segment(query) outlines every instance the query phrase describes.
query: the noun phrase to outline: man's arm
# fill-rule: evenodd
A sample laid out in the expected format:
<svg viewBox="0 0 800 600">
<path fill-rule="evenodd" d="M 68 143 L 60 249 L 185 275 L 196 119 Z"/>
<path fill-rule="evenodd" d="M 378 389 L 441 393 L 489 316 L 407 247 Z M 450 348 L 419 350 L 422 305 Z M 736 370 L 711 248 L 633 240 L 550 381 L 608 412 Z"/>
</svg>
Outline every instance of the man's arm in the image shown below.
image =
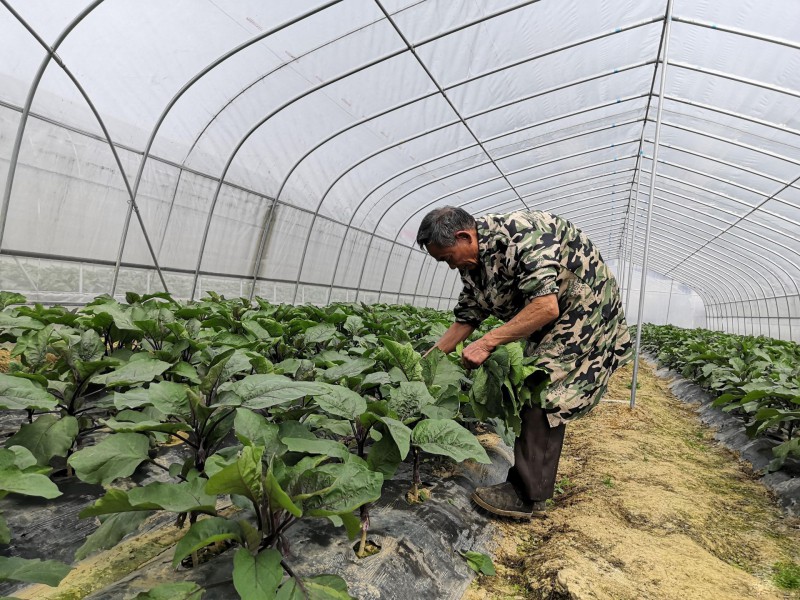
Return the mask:
<svg viewBox="0 0 800 600">
<path fill-rule="evenodd" d="M 434 346 L 423 355 L 427 356 L 434 348 L 438 348 L 444 352 L 449 353 L 455 350 L 456 346 L 461 342 L 468 338 L 471 333 L 475 330 L 474 326 L 464 323 L 454 322 L 448 329 Z"/>
<path fill-rule="evenodd" d="M 556 294 L 548 294 L 534 299 L 509 321 L 503 325 L 492 330 L 465 348 L 462 355 L 462 360 L 467 368 L 476 368 L 482 364 L 497 346 L 529 337 L 533 333 L 556 319 L 560 315 Z"/>
</svg>

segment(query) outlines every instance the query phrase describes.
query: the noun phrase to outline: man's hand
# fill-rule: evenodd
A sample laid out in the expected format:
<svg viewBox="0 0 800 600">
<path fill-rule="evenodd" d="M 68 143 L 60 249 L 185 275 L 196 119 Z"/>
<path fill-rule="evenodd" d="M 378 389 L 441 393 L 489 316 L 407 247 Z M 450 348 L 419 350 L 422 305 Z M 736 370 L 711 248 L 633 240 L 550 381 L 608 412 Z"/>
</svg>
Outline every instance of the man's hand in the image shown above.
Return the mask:
<svg viewBox="0 0 800 600">
<path fill-rule="evenodd" d="M 465 347 L 462 354 L 462 362 L 465 367 L 471 369 L 477 368 L 487 360 L 493 350 L 482 338 Z"/>
</svg>

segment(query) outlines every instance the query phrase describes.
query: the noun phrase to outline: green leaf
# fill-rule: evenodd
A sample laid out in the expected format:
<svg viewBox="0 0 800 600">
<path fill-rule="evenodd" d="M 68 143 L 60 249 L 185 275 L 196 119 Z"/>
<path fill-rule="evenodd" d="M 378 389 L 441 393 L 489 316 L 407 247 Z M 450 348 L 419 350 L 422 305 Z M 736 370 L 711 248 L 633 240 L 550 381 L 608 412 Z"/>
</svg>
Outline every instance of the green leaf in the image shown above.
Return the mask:
<svg viewBox="0 0 800 600">
<path fill-rule="evenodd" d="M 79 428 L 77 419 L 69 415 L 59 418 L 51 414 L 40 415 L 33 423 L 22 425 L 19 431 L 6 441 L 5 446 L 17 445 L 27 448 L 36 458 L 38 464 L 46 466 L 53 456 L 66 456 L 78 433 Z"/>
<path fill-rule="evenodd" d="M 168 372 L 174 375 L 186 379 L 189 383 L 196 384 L 200 384 L 201 380 L 194 366 L 184 361 L 180 361 L 171 368 Z"/>
<path fill-rule="evenodd" d="M 352 434 L 352 428 L 349 420 L 343 419 L 333 419 L 321 414 L 309 414 L 304 423 L 314 430 L 320 430 L 328 432 L 340 437 L 346 437 Z"/>
<path fill-rule="evenodd" d="M 166 423 L 158 421 L 146 420 L 136 422 L 122 421 L 118 421 L 114 419 L 100 421 L 115 432 L 129 433 L 134 432 L 160 432 L 173 434 L 177 432 L 193 431 L 191 427 L 184 423 Z"/>
<path fill-rule="evenodd" d="M 235 463 L 223 469 L 209 478 L 205 490 L 207 494 L 238 494 L 246 497 L 256 503 L 261 499 L 262 495 L 261 483 L 262 465 L 261 461 L 264 449 L 260 447 L 244 446 L 241 454 Z"/>
<path fill-rule="evenodd" d="M 314 577 L 302 578 L 302 587 L 296 578 L 290 578 L 281 585 L 275 600 L 357 600 L 349 595 L 346 582 L 341 577 L 334 575 L 322 575 Z"/>
<path fill-rule="evenodd" d="M 351 315 L 346 318 L 343 326 L 344 330 L 351 334 L 351 336 L 359 333 L 364 327 L 364 320 L 360 317 L 355 315 Z"/>
<path fill-rule="evenodd" d="M 270 460 L 275 456 L 280 456 L 286 452 L 286 446 L 280 441 L 279 434 L 280 429 L 278 425 L 267 421 L 264 417 L 247 408 L 240 408 L 235 411 L 234 427 L 237 437 L 244 445 L 264 446 L 266 460 Z"/>
<path fill-rule="evenodd" d="M 451 385 L 453 385 L 460 388 L 460 382 L 465 372 L 458 366 L 449 360 L 446 354 L 437 348 L 434 348 L 430 354 L 421 360 L 423 378 L 428 387 L 438 385 L 443 389 Z"/>
<path fill-rule="evenodd" d="M 365 399 L 359 394 L 345 387 L 338 385 L 327 385 L 328 393 L 315 396 L 315 401 L 322 410 L 329 414 L 343 417 L 348 419 L 354 421 L 367 410 L 367 404 Z"/>
<path fill-rule="evenodd" d="M 421 355 L 415 351 L 410 343 L 399 343 L 389 338 L 381 337 L 380 339 L 385 349 L 378 355 L 378 359 L 389 365 L 398 367 L 405 376 L 408 381 L 422 381 L 422 376 Z"/>
<path fill-rule="evenodd" d="M 29 409 L 42 410 L 51 410 L 56 407 L 57 401 L 55 397 L 49 393 L 41 386 L 28 379 L 0 373 L 0 409 L 15 410 Z"/>
<path fill-rule="evenodd" d="M 12 580 L 33 583 L 41 583 L 53 587 L 57 586 L 60 582 L 71 570 L 70 566 L 60 562 L 51 560 L 27 559 L 16 557 L 0 556 L 0 581 Z"/>
<path fill-rule="evenodd" d="M 392 380 L 388 373 L 384 371 L 379 371 L 367 374 L 361 384 L 361 389 L 365 390 L 369 388 L 392 383 Z"/>
<path fill-rule="evenodd" d="M 0 291 L 0 311 L 12 305 L 17 304 L 25 304 L 27 301 L 26 297 L 21 294 L 13 292 Z"/>
<path fill-rule="evenodd" d="M 108 387 L 127 386 L 143 383 L 147 383 L 152 381 L 171 367 L 170 363 L 154 359 L 149 357 L 132 360 L 111 372 L 101 375 L 97 375 L 92 378 L 92 382 L 96 384 L 104 385 Z"/>
<path fill-rule="evenodd" d="M 379 499 L 384 476 L 370 470 L 363 462 L 351 461 L 353 462 L 325 464 L 302 474 L 297 482 L 301 493 L 294 500 L 302 499 L 304 513 L 308 516 L 328 516 L 352 511 L 364 504 Z"/>
<path fill-rule="evenodd" d="M 25 316 L 14 316 L 6 312 L 0 311 L 0 330 L 38 330 L 44 328 L 45 324 L 32 318 Z"/>
<path fill-rule="evenodd" d="M 50 499 L 62 495 L 56 485 L 45 475 L 40 472 L 42 468 L 36 467 L 36 459 L 27 449 L 17 446 L 13 446 L 8 449 L 0 449 L 0 497 L 6 493 L 14 493 L 24 495 L 41 497 Z"/>
<path fill-rule="evenodd" d="M 382 474 L 385 480 L 390 479 L 394 474 L 402 461 L 397 445 L 393 439 L 387 435 L 377 442 L 371 445 L 368 452 L 367 459 L 368 467 L 372 470 Z"/>
<path fill-rule="evenodd" d="M 328 323 L 321 323 L 323 324 L 316 325 L 305 330 L 304 334 L 305 344 L 316 344 L 325 342 L 335 337 L 337 331 L 335 325 Z"/>
<path fill-rule="evenodd" d="M 177 567 L 183 559 L 199 549 L 218 541 L 230 540 L 243 541 L 241 526 L 235 521 L 220 517 L 209 517 L 198 521 L 191 526 L 186 534 L 176 545 L 173 561 L 173 567 Z"/>
<path fill-rule="evenodd" d="M 388 404 L 389 410 L 397 414 L 401 420 L 405 420 L 411 417 L 419 416 L 422 407 L 435 402 L 424 383 L 420 381 L 400 382 L 398 387 L 392 389 Z"/>
<path fill-rule="evenodd" d="M 31 472 L 30 468 L 37 464 L 35 456 L 26 448 L 19 446 L 11 446 L 6 450 L 0 450 L 0 468 L 5 468 L 13 466 L 26 472 Z M 45 471 L 37 468 L 34 472 L 40 473 Z"/>
<path fill-rule="evenodd" d="M 350 456 L 349 450 L 342 443 L 331 440 L 321 439 L 316 439 L 292 438 L 282 438 L 282 442 L 286 445 L 289 451 L 311 454 L 319 454 L 344 459 Z"/>
<path fill-rule="evenodd" d="M 147 436 L 135 433 L 116 433 L 105 438 L 95 445 L 81 450 L 69 457 L 68 462 L 74 469 L 77 475 L 82 481 L 104 485 L 108 485 L 117 479 L 130 476 L 141 463 L 148 459 L 149 440 Z"/>
<path fill-rule="evenodd" d="M 491 559 L 488 555 L 478 552 L 468 551 L 459 553 L 466 558 L 468 566 L 476 572 L 492 576 L 496 575 L 495 568 Z"/>
<path fill-rule="evenodd" d="M 266 485 L 266 492 L 272 507 L 279 506 L 287 511 L 294 516 L 298 518 L 302 517 L 302 509 L 295 504 L 282 488 L 276 478 L 271 467 L 267 472 Z"/>
<path fill-rule="evenodd" d="M 135 596 L 134 600 L 199 600 L 206 591 L 194 582 L 180 582 L 178 583 L 167 583 L 159 585 L 146 592 L 141 592 Z"/>
<path fill-rule="evenodd" d="M 330 368 L 322 372 L 322 376 L 325 381 L 332 382 L 336 382 L 343 378 L 354 377 L 372 368 L 375 364 L 374 360 L 363 358 L 358 358 Z"/>
<path fill-rule="evenodd" d="M 234 556 L 233 580 L 235 588 L 242 600 L 262 600 L 274 598 L 283 577 L 283 569 L 281 565 L 282 558 L 280 552 L 271 548 L 262 551 L 254 557 L 245 548 L 239 548 Z"/>
<path fill-rule="evenodd" d="M 191 410 L 187 395 L 188 386 L 168 381 L 163 381 L 156 383 L 152 383 L 146 388 L 138 387 L 123 393 L 114 393 L 114 404 L 119 411 L 125 408 L 139 408 L 145 406 L 153 406 L 166 415 L 175 415 L 187 419 L 191 417 Z"/>
<path fill-rule="evenodd" d="M 216 496 L 206 493 L 205 488 L 208 480 L 201 477 L 196 477 L 188 481 L 177 483 L 170 483 L 154 482 L 147 485 L 131 489 L 128 493 L 129 500 L 133 506 L 142 505 L 157 506 L 167 511 L 178 513 L 194 511 L 213 515 L 215 512 Z"/>
<path fill-rule="evenodd" d="M 382 417 L 380 420 L 385 424 L 392 438 L 397 446 L 401 460 L 405 459 L 410 449 L 410 445 L 412 430 L 401 422 L 389 417 Z"/>
<path fill-rule="evenodd" d="M 89 517 L 115 513 L 119 513 L 135 511 L 148 511 L 160 508 L 158 505 L 144 505 L 134 506 L 130 501 L 127 492 L 120 489 L 112 488 L 107 488 L 105 495 L 96 500 L 95 503 L 83 509 L 78 515 L 81 519 Z"/>
<path fill-rule="evenodd" d="M 134 325 L 130 317 L 130 308 L 122 305 L 110 298 L 106 298 L 102 303 L 88 305 L 82 308 L 80 312 L 96 315 L 106 314 L 110 317 L 116 327 L 123 331 L 139 331 L 139 328 Z"/>
<path fill-rule="evenodd" d="M 248 376 L 239 381 L 226 383 L 220 386 L 220 398 L 217 404 L 221 405 L 240 406 L 254 410 L 262 409 L 292 401 L 307 396 L 323 395 L 329 393 L 327 385 L 313 382 L 295 381 L 282 375 L 270 374 L 257 374 Z"/>
<path fill-rule="evenodd" d="M 480 463 L 490 464 L 490 460 L 484 449 L 472 433 L 454 421 L 446 419 L 427 419 L 418 423 L 414 429 L 412 435 L 413 444 L 428 453 L 447 456 L 459 462 L 469 459 L 473 459 Z"/>
<path fill-rule="evenodd" d="M 137 530 L 141 523 L 151 515 L 152 511 L 144 511 L 140 512 L 133 512 L 113 514 L 104 520 L 98 529 L 87 537 L 85 543 L 75 552 L 75 560 L 79 561 L 96 552 L 114 547 L 118 543 L 127 535 Z"/>
</svg>

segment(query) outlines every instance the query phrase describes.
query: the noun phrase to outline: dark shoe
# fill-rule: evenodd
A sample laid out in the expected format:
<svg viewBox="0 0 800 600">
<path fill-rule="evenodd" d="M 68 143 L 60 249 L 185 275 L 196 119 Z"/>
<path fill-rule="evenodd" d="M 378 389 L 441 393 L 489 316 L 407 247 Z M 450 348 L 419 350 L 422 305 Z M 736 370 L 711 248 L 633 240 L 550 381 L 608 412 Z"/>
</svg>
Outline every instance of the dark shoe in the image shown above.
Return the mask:
<svg viewBox="0 0 800 600">
<path fill-rule="evenodd" d="M 507 481 L 493 486 L 477 488 L 472 495 L 472 500 L 481 507 L 493 514 L 501 516 L 519 519 L 529 519 L 534 516 L 544 516 L 545 503 L 528 501 L 521 498 L 512 484 Z"/>
</svg>

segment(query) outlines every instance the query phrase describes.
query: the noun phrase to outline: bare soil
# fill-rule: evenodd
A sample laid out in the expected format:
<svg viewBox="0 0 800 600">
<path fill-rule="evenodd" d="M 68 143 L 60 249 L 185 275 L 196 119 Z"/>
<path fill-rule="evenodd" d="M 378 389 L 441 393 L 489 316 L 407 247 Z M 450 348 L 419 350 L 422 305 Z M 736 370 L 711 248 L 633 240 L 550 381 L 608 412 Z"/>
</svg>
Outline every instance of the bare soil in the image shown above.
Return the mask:
<svg viewBox="0 0 800 600">
<path fill-rule="evenodd" d="M 500 533 L 494 559 L 498 571 L 495 577 L 480 576 L 465 594 L 464 600 L 554 599 L 675 600 L 736 600 L 798 598 L 800 594 L 781 590 L 772 582 L 774 564 L 787 561 L 797 563 L 800 558 L 800 520 L 786 517 L 746 464 L 714 442 L 711 431 L 699 423 L 691 408 L 670 395 L 665 381 L 656 377 L 649 366 L 642 364 L 636 409 L 622 403 L 601 403 L 591 414 L 568 425 L 554 504 L 548 509 L 548 518 L 525 523 L 498 521 Z M 630 394 L 631 367 L 614 374 L 606 399 L 627 399 Z"/>
</svg>

